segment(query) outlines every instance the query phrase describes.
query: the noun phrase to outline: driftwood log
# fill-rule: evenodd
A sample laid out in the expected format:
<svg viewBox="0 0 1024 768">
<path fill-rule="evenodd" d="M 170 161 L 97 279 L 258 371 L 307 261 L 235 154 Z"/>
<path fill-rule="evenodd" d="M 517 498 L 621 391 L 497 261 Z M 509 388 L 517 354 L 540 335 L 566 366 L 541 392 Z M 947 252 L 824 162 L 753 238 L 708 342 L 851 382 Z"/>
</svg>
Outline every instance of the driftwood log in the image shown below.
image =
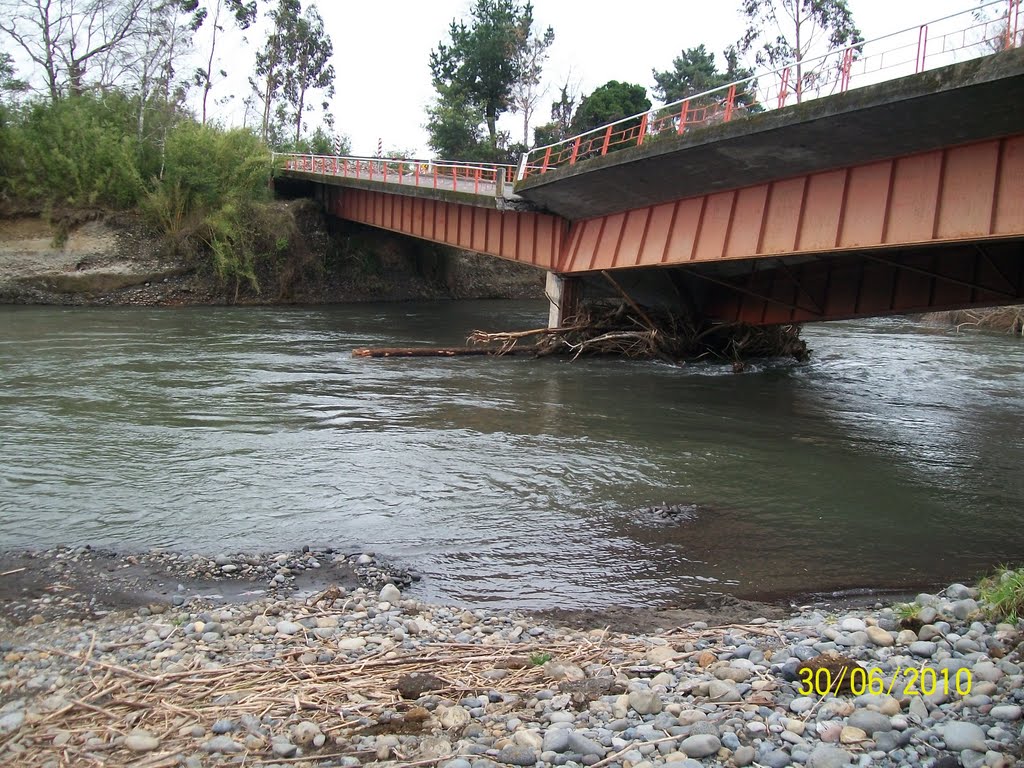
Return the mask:
<svg viewBox="0 0 1024 768">
<path fill-rule="evenodd" d="M 800 337 L 800 325 L 760 327 L 732 324 L 699 324 L 680 316 L 642 308 L 624 294 L 624 300 L 591 304 L 562 327 L 506 332 L 473 331 L 468 340 L 470 346 L 435 348 L 361 348 L 353 351 L 353 357 L 385 358 L 390 357 L 431 357 L 527 355 L 537 357 L 560 355 L 574 359 L 581 356 L 615 356 L 636 359 L 653 359 L 675 364 L 709 359 L 733 363 L 737 370 L 742 370 L 742 361 L 751 358 L 792 357 L 802 362 L 809 356 L 806 344 Z"/>
</svg>

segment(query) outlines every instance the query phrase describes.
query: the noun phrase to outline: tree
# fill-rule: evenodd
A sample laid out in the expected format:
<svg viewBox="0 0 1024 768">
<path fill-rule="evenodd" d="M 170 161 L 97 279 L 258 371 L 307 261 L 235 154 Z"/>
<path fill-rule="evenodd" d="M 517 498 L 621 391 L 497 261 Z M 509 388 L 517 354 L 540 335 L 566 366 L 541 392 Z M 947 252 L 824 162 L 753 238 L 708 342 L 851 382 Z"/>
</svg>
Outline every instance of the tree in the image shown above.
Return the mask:
<svg viewBox="0 0 1024 768">
<path fill-rule="evenodd" d="M 258 95 L 263 104 L 261 134 L 264 141 L 269 141 L 276 105 L 286 79 L 287 59 L 287 48 L 289 41 L 294 38 L 294 33 L 301 11 L 300 0 L 278 0 L 278 6 L 269 13 L 271 24 L 263 49 L 256 54 L 255 78 L 250 78 L 250 84 Z"/>
<path fill-rule="evenodd" d="M 15 71 L 12 57 L 4 51 L 0 51 L 0 101 L 7 99 L 10 94 L 21 93 L 27 90 L 27 83 L 19 79 L 15 75 Z"/>
<path fill-rule="evenodd" d="M 257 11 L 256 0 L 251 0 L 247 3 L 242 0 L 210 0 L 210 3 L 202 4 L 197 0 L 173 0 L 186 12 L 192 14 L 189 26 L 195 33 L 201 28 L 210 14 L 210 4 L 212 4 L 213 18 L 208 55 L 205 66 L 196 68 L 192 81 L 203 88 L 201 106 L 202 124 L 206 125 L 208 96 L 213 86 L 214 65 L 218 38 L 225 29 L 221 22 L 221 14 L 226 9 L 234 17 L 235 25 L 241 30 L 248 29 L 255 20 Z M 223 77 L 227 77 L 227 72 L 222 69 L 218 72 Z"/>
<path fill-rule="evenodd" d="M 470 12 L 470 24 L 453 20 L 450 26 L 448 43 L 440 42 L 430 55 L 430 66 L 435 88 L 445 109 L 462 108 L 464 117 L 468 115 L 466 109 L 478 110 L 486 123 L 491 149 L 497 152 L 499 145 L 497 122 L 500 115 L 514 108 L 513 87 L 523 79 L 523 50 L 532 40 L 533 9 L 529 1 L 522 7 L 514 0 L 476 0 Z M 546 32 L 541 41 L 548 37 Z"/>
<path fill-rule="evenodd" d="M 534 146 L 544 146 L 562 141 L 570 136 L 575 109 L 579 100 L 578 83 L 572 83 L 567 79 L 565 84 L 561 86 L 559 99 L 551 103 L 551 122 L 534 128 Z"/>
<path fill-rule="evenodd" d="M 583 133 L 606 124 L 614 122 L 630 116 L 643 113 L 650 109 L 651 103 L 646 94 L 645 86 L 612 80 L 596 89 L 582 100 L 572 120 L 571 131 L 575 134 Z"/>
<path fill-rule="evenodd" d="M 335 72 L 330 60 L 333 53 L 333 46 L 330 36 L 326 33 L 323 21 L 315 7 L 311 7 L 295 22 L 291 37 L 284 42 L 290 64 L 286 69 L 283 84 L 284 93 L 294 113 L 295 127 L 295 143 L 300 142 L 303 114 L 308 106 L 306 100 L 308 91 L 315 89 L 326 89 L 328 98 L 333 97 Z M 323 108 L 326 113 L 329 105 L 325 99 Z"/>
<path fill-rule="evenodd" d="M 520 41 L 516 50 L 519 75 L 512 87 L 511 100 L 513 107 L 521 113 L 523 122 L 523 145 L 529 144 L 529 127 L 536 106 L 544 92 L 540 88 L 543 66 L 548 57 L 548 50 L 554 41 L 554 29 L 549 26 L 542 35 L 537 36 L 529 25 L 520 29 Z"/>
<path fill-rule="evenodd" d="M 776 68 L 795 64 L 795 86 L 798 102 L 802 100 L 803 91 L 818 82 L 827 63 L 823 62 L 807 71 L 803 61 L 813 55 L 864 41 L 854 21 L 846 0 L 741 0 L 741 13 L 748 21 L 748 28 L 737 44 L 739 52 L 745 55 L 754 50 L 756 64 Z"/>
<path fill-rule="evenodd" d="M 9 35 L 35 65 L 43 70 L 51 100 L 55 103 L 65 94 L 82 95 L 86 86 L 86 74 L 89 67 L 106 57 L 116 55 L 138 30 L 141 17 L 150 5 L 149 0 L 3 0 L 0 4 L 0 29 Z M 102 87 L 112 84 L 100 78 L 93 84 Z"/>
<path fill-rule="evenodd" d="M 425 127 L 429 134 L 428 145 L 437 156 L 442 158 L 470 160 L 485 156 L 487 148 L 481 126 L 483 119 L 482 111 L 469 103 L 462 91 L 455 89 L 445 89 L 428 109 Z"/>
<path fill-rule="evenodd" d="M 723 72 L 719 72 L 715 63 L 715 56 L 702 44 L 694 48 L 683 50 L 680 55 L 673 59 L 673 69 L 660 72 L 652 69 L 655 85 L 653 91 L 656 98 L 667 104 L 753 76 L 752 70 L 739 67 L 737 50 L 732 46 L 724 52 L 727 69 Z M 752 89 L 748 83 L 737 93 L 737 104 L 750 105 L 756 100 Z"/>
</svg>

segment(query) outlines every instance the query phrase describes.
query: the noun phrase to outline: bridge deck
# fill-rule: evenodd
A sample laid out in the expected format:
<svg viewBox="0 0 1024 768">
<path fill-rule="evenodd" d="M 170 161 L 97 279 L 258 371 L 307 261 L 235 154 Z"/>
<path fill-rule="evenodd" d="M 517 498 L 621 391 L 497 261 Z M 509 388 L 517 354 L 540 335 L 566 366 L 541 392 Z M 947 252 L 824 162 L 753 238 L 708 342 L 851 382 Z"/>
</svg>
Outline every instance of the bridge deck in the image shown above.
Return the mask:
<svg viewBox="0 0 1024 768">
<path fill-rule="evenodd" d="M 516 186 L 518 194 L 546 209 L 573 220 L 596 217 L 619 211 L 838 168 L 846 167 L 1018 133 L 1024 128 L 1024 47 L 915 75 L 712 126 L 681 136 L 673 135 L 525 179 Z"/>
</svg>

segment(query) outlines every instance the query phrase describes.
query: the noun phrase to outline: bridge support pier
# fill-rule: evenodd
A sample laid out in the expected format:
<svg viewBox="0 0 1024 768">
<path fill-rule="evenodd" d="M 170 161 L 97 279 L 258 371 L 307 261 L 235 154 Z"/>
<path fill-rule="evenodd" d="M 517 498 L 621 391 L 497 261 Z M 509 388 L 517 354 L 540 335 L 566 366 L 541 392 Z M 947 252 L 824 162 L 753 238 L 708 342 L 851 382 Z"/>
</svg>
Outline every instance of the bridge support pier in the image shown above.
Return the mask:
<svg viewBox="0 0 1024 768">
<path fill-rule="evenodd" d="M 580 277 L 564 276 L 548 271 L 546 279 L 546 287 L 545 292 L 550 304 L 548 326 L 550 328 L 560 328 L 566 320 L 571 318 L 578 314 L 582 295 L 582 281 Z"/>
</svg>

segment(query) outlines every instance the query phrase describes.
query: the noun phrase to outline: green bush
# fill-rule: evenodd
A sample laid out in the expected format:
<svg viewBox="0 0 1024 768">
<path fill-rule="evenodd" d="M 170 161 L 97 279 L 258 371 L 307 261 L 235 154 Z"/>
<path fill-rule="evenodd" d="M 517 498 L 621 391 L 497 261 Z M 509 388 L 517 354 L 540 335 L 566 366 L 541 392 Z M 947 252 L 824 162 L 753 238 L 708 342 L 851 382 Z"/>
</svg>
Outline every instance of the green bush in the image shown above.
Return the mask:
<svg viewBox="0 0 1024 768">
<path fill-rule="evenodd" d="M 294 250 L 287 247 L 292 227 L 270 207 L 271 153 L 252 131 L 201 124 L 162 104 L 147 105 L 141 126 L 138 100 L 126 94 L 112 93 L 70 97 L 59 101 L 37 100 L 14 106 L 0 104 L 0 199 L 51 210 L 66 207 L 99 207 L 118 210 L 137 208 L 164 236 L 169 250 L 192 259 L 199 268 L 208 270 L 237 292 L 243 287 L 259 292 L 259 276 L 287 279 L 306 270 L 307 264 L 284 264 Z M 322 131 L 312 137 L 317 149 L 329 139 Z"/>
<path fill-rule="evenodd" d="M 5 130 L 4 147 L 7 194 L 23 201 L 56 205 L 91 206 L 97 205 L 121 209 L 135 205 L 144 191 L 143 171 L 138 164 L 140 148 L 134 129 L 135 116 L 130 100 L 119 94 L 96 96 L 87 95 L 54 103 L 39 101 L 29 103 L 11 114 Z"/>
<path fill-rule="evenodd" d="M 1024 566 L 1014 569 L 1001 565 L 994 574 L 982 579 L 979 584 L 981 600 L 985 603 L 991 620 L 1015 623 L 1024 616 Z"/>
<path fill-rule="evenodd" d="M 184 121 L 168 134 L 165 149 L 165 167 L 163 177 L 153 181 L 153 187 L 141 205 L 143 212 L 166 233 L 174 247 L 209 259 L 208 264 L 221 280 L 234 284 L 236 294 L 243 283 L 259 290 L 256 272 L 257 245 L 266 221 L 258 214 L 262 202 L 269 200 L 270 153 L 264 144 L 252 133 L 243 129 L 226 130 Z"/>
</svg>

